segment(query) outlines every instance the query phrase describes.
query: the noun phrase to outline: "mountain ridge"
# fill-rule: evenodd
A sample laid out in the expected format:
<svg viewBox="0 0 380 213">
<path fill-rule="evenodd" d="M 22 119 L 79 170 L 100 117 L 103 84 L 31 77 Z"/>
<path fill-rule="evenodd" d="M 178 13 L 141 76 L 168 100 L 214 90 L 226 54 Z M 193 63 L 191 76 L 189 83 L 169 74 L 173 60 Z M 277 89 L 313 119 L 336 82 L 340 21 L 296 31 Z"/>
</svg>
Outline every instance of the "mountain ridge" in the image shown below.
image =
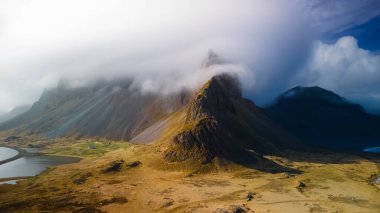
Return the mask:
<svg viewBox="0 0 380 213">
<path fill-rule="evenodd" d="M 101 82 L 89 86 L 73 88 L 60 85 L 54 89 L 44 91 L 39 100 L 33 105 L 29 111 L 11 120 L 0 124 L 0 131 L 7 131 L 11 134 L 38 135 L 47 138 L 51 138 L 71 136 L 76 137 L 102 137 L 119 140 L 128 140 L 156 121 L 180 108 L 186 103 L 190 95 L 188 91 L 179 91 L 178 93 L 165 96 L 161 96 L 156 94 L 143 94 L 132 87 L 132 81 L 128 79 L 108 82 Z"/>
<path fill-rule="evenodd" d="M 318 87 L 295 87 L 280 95 L 273 104 L 265 109 L 267 115 L 286 129 L 301 139 L 306 143 L 324 147 L 344 149 L 344 148 L 357 149 L 362 149 L 369 146 L 375 146 L 380 144 L 380 116 L 374 115 L 366 112 L 363 107 L 344 98 L 328 90 Z"/>
</svg>

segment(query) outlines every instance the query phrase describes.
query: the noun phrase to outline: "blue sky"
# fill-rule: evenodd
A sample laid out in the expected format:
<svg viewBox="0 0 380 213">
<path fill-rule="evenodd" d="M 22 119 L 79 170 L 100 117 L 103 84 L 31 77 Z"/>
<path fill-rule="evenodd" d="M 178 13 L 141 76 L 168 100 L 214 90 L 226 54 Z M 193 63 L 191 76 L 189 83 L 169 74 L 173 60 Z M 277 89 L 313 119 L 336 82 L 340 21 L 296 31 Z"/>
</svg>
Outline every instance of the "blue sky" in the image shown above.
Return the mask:
<svg viewBox="0 0 380 213">
<path fill-rule="evenodd" d="M 341 37 L 346 36 L 351 36 L 355 37 L 358 41 L 358 44 L 360 48 L 366 49 L 372 51 L 376 53 L 379 53 L 380 49 L 380 16 L 375 16 L 368 21 L 364 23 L 350 27 L 350 28 L 338 33 L 330 35 L 329 36 L 331 40 L 336 40 Z"/>
<path fill-rule="evenodd" d="M 144 92 L 157 92 L 170 93 L 182 88 L 196 89 L 212 75 L 222 72 L 229 72 L 237 74 L 243 82 L 245 96 L 250 98 L 262 106 L 268 104 L 280 93 L 296 85 L 307 86 L 317 85 L 331 90 L 363 105 L 372 112 L 380 112 L 380 45 L 379 41 L 380 11 L 380 0 L 374 0 L 210 0 L 206 2 L 201 0 L 147 0 L 143 1 L 131 0 L 69 0 L 65 1 L 45 0 L 2 0 L 0 6 L 0 111 L 8 111 L 19 105 L 31 104 L 37 100 L 44 89 L 55 87 L 60 78 L 70 79 L 73 86 L 82 86 L 98 78 L 109 79 L 123 76 L 133 78 L 135 87 Z M 200 64 L 210 48 L 229 63 L 202 71 Z"/>
</svg>

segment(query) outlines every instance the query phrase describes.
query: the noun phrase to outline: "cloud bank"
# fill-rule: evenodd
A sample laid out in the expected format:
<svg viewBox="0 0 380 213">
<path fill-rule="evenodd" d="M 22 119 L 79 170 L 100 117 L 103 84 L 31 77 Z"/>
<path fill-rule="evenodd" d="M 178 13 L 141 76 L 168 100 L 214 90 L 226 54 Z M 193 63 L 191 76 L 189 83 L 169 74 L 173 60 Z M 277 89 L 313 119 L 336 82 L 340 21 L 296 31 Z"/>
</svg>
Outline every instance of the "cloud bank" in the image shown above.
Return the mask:
<svg viewBox="0 0 380 213">
<path fill-rule="evenodd" d="M 206 5 L 202 0 L 185 1 L 167 0 L 160 1 L 88 0 L 77 0 L 59 1 L 41 0 L 19 1 L 0 1 L 0 70 L 1 74 L 0 85 L 0 109 L 7 110 L 15 106 L 30 103 L 36 100 L 44 88 L 55 86 L 61 77 L 78 81 L 100 78 L 133 77 L 144 91 L 153 90 L 168 91 L 162 85 L 174 85 L 175 89 L 181 84 L 187 87 L 193 87 L 209 75 L 199 71 L 200 64 L 210 48 L 235 64 L 227 65 L 233 72 L 241 74 L 248 87 L 254 80 L 249 77 L 247 70 L 256 70 L 268 79 L 270 75 L 263 72 L 268 69 L 266 62 L 283 58 L 277 47 L 281 44 L 285 50 L 282 40 L 286 39 L 290 44 L 296 40 L 298 23 L 296 10 L 288 5 L 274 0 L 262 1 L 240 0 L 236 1 L 224 0 L 209 0 Z M 218 67 L 210 72 L 217 72 L 227 67 Z"/>
</svg>

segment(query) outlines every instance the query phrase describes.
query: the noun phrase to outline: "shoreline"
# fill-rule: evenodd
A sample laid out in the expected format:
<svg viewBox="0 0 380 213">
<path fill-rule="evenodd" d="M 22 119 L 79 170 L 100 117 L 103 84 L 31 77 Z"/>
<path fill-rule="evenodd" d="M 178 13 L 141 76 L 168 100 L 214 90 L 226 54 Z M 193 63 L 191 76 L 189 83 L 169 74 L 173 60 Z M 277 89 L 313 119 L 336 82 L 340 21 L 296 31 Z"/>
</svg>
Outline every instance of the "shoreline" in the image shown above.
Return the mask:
<svg viewBox="0 0 380 213">
<path fill-rule="evenodd" d="M 19 152 L 18 153 L 18 154 L 10 158 L 0 161 L 0 165 L 16 160 L 22 157 L 23 157 L 26 152 L 25 150 L 19 148 L 7 146 L 5 145 L 0 145 L 0 147 L 3 147 L 13 149 Z"/>
<path fill-rule="evenodd" d="M 18 147 L 13 147 L 5 145 L 0 145 L 0 147 L 3 147 L 13 149 L 19 152 L 18 153 L 18 154 L 10 158 L 0 161 L 0 165 L 2 165 L 12 161 L 16 160 L 25 156 L 28 156 L 28 151 Z M 30 176 L 16 176 L 10 177 L 0 178 L 0 185 L 6 184 L 3 182 L 12 181 L 24 180 L 26 179 L 40 175 L 40 174 L 42 171 L 38 173 L 38 174 Z M 72 156 L 54 155 L 50 155 L 39 151 L 35 153 L 31 153 L 32 155 L 36 154 L 37 155 L 42 155 L 49 156 L 60 157 L 73 158 L 78 159 L 78 163 L 82 158 L 76 156 Z M 49 168 L 48 167 L 43 170 L 44 171 Z M 61 164 L 59 164 L 55 166 L 59 166 Z"/>
<path fill-rule="evenodd" d="M 1 183 L 2 182 L 14 180 L 20 180 L 30 178 L 35 176 L 17 176 L 15 177 L 10 177 L 4 178 L 0 178 L 0 185 Z"/>
</svg>

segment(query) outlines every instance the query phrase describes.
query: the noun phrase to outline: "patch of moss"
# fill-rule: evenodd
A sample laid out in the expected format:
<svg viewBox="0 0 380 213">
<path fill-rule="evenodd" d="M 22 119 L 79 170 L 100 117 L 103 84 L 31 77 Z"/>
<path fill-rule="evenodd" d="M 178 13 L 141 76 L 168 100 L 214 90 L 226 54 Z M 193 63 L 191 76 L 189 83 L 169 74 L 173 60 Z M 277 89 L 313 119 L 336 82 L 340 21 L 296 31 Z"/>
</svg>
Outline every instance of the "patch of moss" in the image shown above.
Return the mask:
<svg viewBox="0 0 380 213">
<path fill-rule="evenodd" d="M 85 142 L 81 142 L 69 145 L 67 145 L 59 147 L 53 147 L 48 149 L 43 152 L 46 154 L 54 155 L 71 156 L 80 157 L 84 158 L 89 157 L 97 157 L 102 155 L 106 153 L 120 148 L 125 147 L 131 146 L 132 145 L 128 143 L 112 142 L 107 142 L 91 141 L 87 141 Z"/>
</svg>

